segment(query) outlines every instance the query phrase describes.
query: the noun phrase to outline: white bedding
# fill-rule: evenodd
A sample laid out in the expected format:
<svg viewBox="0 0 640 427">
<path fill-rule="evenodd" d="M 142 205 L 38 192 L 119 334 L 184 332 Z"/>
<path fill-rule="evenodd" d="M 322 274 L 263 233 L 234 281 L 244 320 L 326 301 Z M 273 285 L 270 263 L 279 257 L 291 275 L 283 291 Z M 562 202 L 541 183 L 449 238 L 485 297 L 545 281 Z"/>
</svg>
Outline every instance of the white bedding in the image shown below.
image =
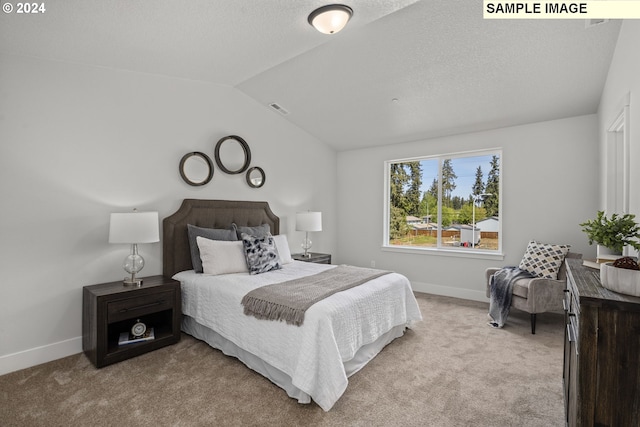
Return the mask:
<svg viewBox="0 0 640 427">
<path fill-rule="evenodd" d="M 408 326 L 422 318 L 408 280 L 404 276 L 394 273 L 385 275 L 359 286 L 333 295 L 315 304 L 307 310 L 303 325 L 299 327 L 280 322 L 263 320 L 244 315 L 240 301 L 245 294 L 258 287 L 316 273 L 336 266 L 295 261 L 284 265 L 282 269 L 257 275 L 240 273 L 211 276 L 188 271 L 178 273 L 173 277 L 182 283 L 183 314 L 191 317 L 198 323 L 215 331 L 223 337 L 291 377 L 293 385 L 310 396 L 323 410 L 328 411 L 345 391 L 348 382 L 344 364 L 352 360 L 362 346 L 372 343 L 396 326 Z"/>
</svg>

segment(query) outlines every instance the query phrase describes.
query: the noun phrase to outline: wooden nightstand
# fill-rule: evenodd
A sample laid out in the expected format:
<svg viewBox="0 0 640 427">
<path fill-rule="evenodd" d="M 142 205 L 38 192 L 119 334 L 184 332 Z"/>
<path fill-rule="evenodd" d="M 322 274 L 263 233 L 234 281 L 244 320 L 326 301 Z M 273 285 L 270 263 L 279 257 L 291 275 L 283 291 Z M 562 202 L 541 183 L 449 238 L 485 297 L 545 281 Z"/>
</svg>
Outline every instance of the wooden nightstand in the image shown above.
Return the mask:
<svg viewBox="0 0 640 427">
<path fill-rule="evenodd" d="M 163 276 L 152 276 L 143 279 L 143 285 L 139 287 L 124 286 L 122 281 L 86 286 L 83 289 L 83 350 L 91 362 L 98 368 L 127 359 L 180 341 L 181 305 L 181 291 L 179 282 Z M 130 331 L 132 326 L 139 319 L 149 328 L 153 327 L 155 338 L 151 340 L 137 343 L 119 345 L 118 340 L 121 333 Z"/>
<path fill-rule="evenodd" d="M 331 254 L 315 253 L 309 252 L 310 257 L 305 257 L 303 253 L 292 254 L 292 258 L 295 260 L 315 263 L 326 264 L 331 264 Z"/>
</svg>

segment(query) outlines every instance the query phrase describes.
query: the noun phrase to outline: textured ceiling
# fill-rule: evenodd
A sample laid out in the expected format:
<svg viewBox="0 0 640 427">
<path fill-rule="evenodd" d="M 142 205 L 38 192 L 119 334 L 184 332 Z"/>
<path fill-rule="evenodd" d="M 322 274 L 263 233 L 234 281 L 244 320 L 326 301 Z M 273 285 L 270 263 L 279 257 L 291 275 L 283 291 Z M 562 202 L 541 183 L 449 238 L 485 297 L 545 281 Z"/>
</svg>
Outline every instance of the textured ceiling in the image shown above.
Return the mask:
<svg viewBox="0 0 640 427">
<path fill-rule="evenodd" d="M 47 0 L 45 14 L 24 16 L 0 14 L 0 52 L 201 80 L 234 86 L 265 106 L 274 101 L 291 113 L 283 117 L 339 151 L 587 114 L 596 112 L 621 22 L 613 21 L 587 29 L 583 20 L 483 20 L 480 0 L 397 0 L 344 0 L 354 11 L 354 17 L 340 34 L 329 36 L 318 33 L 306 23 L 309 12 L 328 2 L 287 0 Z"/>
</svg>

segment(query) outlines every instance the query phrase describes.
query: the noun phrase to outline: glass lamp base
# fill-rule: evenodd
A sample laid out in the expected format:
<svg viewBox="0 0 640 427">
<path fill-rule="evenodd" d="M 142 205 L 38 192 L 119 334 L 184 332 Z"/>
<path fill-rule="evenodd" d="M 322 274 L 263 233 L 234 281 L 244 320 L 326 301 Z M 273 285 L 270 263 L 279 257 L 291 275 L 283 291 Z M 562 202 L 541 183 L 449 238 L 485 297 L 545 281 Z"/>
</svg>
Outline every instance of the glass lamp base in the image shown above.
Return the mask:
<svg viewBox="0 0 640 427">
<path fill-rule="evenodd" d="M 312 241 L 308 238 L 308 234 L 301 245 L 301 246 L 304 252 L 303 256 L 309 258 L 312 256 L 308 253 L 309 249 L 311 249 L 312 245 Z"/>
<path fill-rule="evenodd" d="M 140 272 L 143 268 L 145 263 L 143 257 L 138 254 L 137 244 L 132 244 L 132 249 L 131 254 L 127 256 L 124 260 L 123 265 L 124 270 L 132 276 L 124 278 L 123 284 L 126 286 L 136 286 L 138 287 L 142 285 L 142 279 L 136 278 L 136 274 Z"/>
<path fill-rule="evenodd" d="M 132 277 L 125 277 L 123 281 L 123 285 L 126 286 L 133 286 L 138 287 L 142 286 L 143 282 L 143 280 L 138 278 Z"/>
</svg>

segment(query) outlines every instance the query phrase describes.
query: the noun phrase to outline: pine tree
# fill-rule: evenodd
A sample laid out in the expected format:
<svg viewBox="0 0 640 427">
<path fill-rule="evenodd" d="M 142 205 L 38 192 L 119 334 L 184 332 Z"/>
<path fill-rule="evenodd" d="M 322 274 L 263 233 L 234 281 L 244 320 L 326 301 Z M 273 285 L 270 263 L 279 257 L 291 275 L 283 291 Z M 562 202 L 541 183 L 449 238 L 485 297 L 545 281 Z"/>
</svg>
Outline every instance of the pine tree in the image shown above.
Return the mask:
<svg viewBox="0 0 640 427">
<path fill-rule="evenodd" d="M 420 189 L 422 182 L 422 172 L 420 162 L 408 162 L 404 163 L 395 163 L 391 165 L 390 170 L 390 238 L 400 238 L 409 231 L 406 221 L 406 215 L 420 215 L 420 197 L 421 193 Z"/>
<path fill-rule="evenodd" d="M 476 174 L 475 181 L 472 188 L 472 193 L 475 197 L 483 193 L 485 188 L 483 181 L 483 174 L 481 166 L 479 165 L 476 170 Z"/>
<path fill-rule="evenodd" d="M 500 174 L 499 157 L 494 154 L 490 163 L 491 167 L 487 178 L 487 182 L 484 190 L 491 195 L 486 197 L 484 201 L 484 207 L 486 210 L 486 214 L 488 217 L 493 216 L 497 216 L 499 213 L 499 184 Z"/>
<path fill-rule="evenodd" d="M 390 202 L 391 206 L 404 210 L 405 210 L 405 205 L 404 186 L 409 182 L 409 177 L 403 163 L 392 163 L 390 170 Z"/>
<path fill-rule="evenodd" d="M 455 178 L 456 180 L 457 176 L 454 171 L 451 163 L 451 159 L 447 159 L 443 161 L 442 170 L 442 197 L 443 205 L 451 207 L 451 196 L 452 192 L 456 187 Z"/>
<path fill-rule="evenodd" d="M 409 182 L 407 190 L 405 193 L 405 204 L 406 202 L 405 210 L 408 215 L 418 216 L 420 208 L 420 198 L 421 192 L 420 188 L 422 184 L 422 170 L 419 162 L 410 162 L 405 164 L 409 171 Z"/>
</svg>

